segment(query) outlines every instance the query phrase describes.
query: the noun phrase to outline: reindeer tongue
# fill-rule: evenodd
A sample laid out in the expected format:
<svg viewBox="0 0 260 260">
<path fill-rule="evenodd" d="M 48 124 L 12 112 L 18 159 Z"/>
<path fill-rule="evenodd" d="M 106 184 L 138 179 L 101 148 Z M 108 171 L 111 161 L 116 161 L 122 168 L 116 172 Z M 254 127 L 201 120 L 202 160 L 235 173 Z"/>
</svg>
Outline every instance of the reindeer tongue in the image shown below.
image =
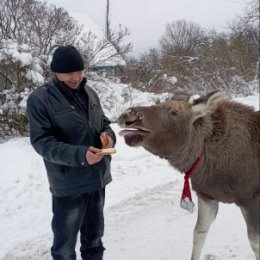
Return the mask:
<svg viewBox="0 0 260 260">
<path fill-rule="evenodd" d="M 121 130 L 119 133 L 120 136 L 125 136 L 134 132 L 135 131 L 137 130 L 131 129 L 133 130 L 127 129 L 123 129 L 125 130 Z"/>
</svg>

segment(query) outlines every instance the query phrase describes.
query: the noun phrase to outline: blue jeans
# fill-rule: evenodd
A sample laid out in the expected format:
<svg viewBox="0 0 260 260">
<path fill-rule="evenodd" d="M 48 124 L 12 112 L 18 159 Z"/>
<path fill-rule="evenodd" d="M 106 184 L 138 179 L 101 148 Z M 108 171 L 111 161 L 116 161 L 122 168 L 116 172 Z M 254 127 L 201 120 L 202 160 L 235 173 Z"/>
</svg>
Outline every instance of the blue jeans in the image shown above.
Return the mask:
<svg viewBox="0 0 260 260">
<path fill-rule="evenodd" d="M 105 197 L 105 189 L 101 189 L 103 190 L 82 194 L 77 196 L 67 197 L 52 197 L 53 207 L 53 211 L 52 228 L 54 236 L 53 244 L 51 250 L 53 260 L 76 260 L 76 254 L 75 249 L 77 240 L 77 236 L 80 230 L 80 238 L 81 246 L 80 248 L 82 260 L 103 260 L 103 252 L 105 249 L 102 242 L 102 237 L 104 233 L 104 217 L 103 213 Z"/>
</svg>

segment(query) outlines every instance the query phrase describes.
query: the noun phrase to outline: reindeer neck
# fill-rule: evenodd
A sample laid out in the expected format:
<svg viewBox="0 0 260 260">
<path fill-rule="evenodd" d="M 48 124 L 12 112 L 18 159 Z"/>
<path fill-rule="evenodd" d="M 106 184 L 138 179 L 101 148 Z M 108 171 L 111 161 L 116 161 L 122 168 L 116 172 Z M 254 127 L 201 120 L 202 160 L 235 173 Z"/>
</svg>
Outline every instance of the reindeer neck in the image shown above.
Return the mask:
<svg viewBox="0 0 260 260">
<path fill-rule="evenodd" d="M 203 149 L 204 149 L 204 139 L 202 138 L 198 138 L 190 140 L 187 143 L 176 151 L 174 153 L 171 157 L 168 158 L 169 163 L 181 172 L 185 172 L 189 171 L 196 161 L 197 161 L 201 154 Z"/>
</svg>

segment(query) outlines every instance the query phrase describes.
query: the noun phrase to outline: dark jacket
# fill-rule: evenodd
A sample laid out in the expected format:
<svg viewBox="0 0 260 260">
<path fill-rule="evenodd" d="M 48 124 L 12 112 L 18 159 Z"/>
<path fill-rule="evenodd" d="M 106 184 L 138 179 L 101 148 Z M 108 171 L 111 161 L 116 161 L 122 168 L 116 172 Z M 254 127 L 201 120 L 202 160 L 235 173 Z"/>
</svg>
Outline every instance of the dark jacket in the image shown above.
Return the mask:
<svg viewBox="0 0 260 260">
<path fill-rule="evenodd" d="M 98 96 L 91 88 L 86 85 L 85 77 L 81 83 L 80 88 L 85 90 L 87 107 L 81 106 L 74 94 L 69 89 L 56 79 L 38 88 L 29 96 L 27 104 L 27 110 L 29 118 L 29 128 L 31 144 L 34 148 L 43 158 L 46 167 L 50 189 L 54 196 L 70 196 L 101 189 L 112 180 L 110 169 L 111 156 L 106 156 L 98 163 L 93 165 L 89 165 L 86 160 L 86 152 L 89 146 L 101 148 L 101 142 L 99 136 L 101 132 L 106 131 L 112 138 L 115 145 L 116 140 L 115 135 L 110 126 L 110 122 L 104 115 Z"/>
</svg>

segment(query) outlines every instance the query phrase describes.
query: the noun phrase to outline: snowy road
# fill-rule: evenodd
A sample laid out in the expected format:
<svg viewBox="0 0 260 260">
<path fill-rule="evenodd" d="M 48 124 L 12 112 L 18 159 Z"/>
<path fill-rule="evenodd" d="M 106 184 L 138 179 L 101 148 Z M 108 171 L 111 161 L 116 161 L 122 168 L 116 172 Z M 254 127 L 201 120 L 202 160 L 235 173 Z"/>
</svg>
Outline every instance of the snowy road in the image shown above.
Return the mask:
<svg viewBox="0 0 260 260">
<path fill-rule="evenodd" d="M 104 240 L 107 249 L 105 255 L 105 260 L 190 260 L 192 240 L 192 232 L 196 219 L 196 212 L 192 214 L 187 213 L 179 207 L 179 191 L 180 181 L 175 181 L 148 189 L 115 205 L 111 206 L 106 209 L 106 234 Z M 217 219 L 213 225 L 203 252 L 204 260 L 229 260 L 233 259 L 240 260 L 254 260 L 254 258 L 246 238 L 246 233 L 245 226 L 241 221 L 241 216 L 237 207 L 233 206 L 228 206 L 221 204 L 219 215 Z M 34 239 L 17 244 L 3 260 L 50 260 L 49 251 L 51 240 L 50 234 L 42 234 Z"/>
</svg>

